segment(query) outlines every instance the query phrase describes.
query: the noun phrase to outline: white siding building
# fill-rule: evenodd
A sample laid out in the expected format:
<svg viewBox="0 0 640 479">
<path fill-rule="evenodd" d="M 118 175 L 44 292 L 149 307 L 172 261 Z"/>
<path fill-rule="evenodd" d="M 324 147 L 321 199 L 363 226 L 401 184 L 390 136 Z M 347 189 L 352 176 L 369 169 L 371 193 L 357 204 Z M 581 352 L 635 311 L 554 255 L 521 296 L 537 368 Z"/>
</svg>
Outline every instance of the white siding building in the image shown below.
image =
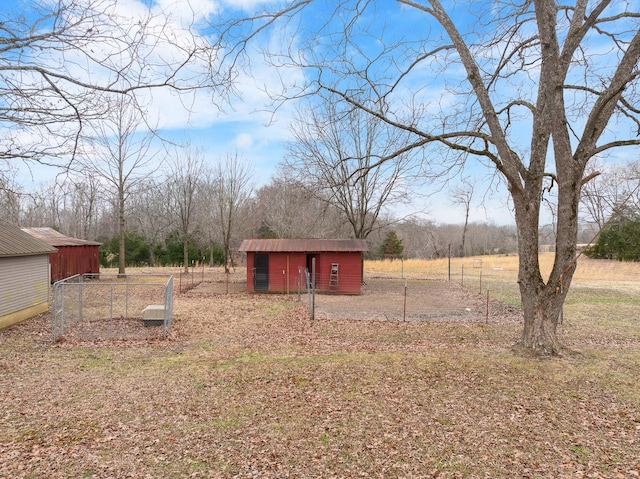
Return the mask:
<svg viewBox="0 0 640 479">
<path fill-rule="evenodd" d="M 0 221 L 0 330 L 48 310 L 48 296 L 50 281 L 49 254 L 56 251 L 56 249 L 24 232 L 19 227 Z"/>
</svg>

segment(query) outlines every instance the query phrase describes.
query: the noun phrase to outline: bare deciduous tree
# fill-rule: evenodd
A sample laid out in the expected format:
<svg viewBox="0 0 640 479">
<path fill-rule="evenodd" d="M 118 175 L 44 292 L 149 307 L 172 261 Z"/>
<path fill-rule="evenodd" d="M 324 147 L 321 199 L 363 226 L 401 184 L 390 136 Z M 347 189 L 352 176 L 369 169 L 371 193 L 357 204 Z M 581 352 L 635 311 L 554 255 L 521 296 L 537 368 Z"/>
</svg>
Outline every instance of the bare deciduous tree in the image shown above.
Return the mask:
<svg viewBox="0 0 640 479">
<path fill-rule="evenodd" d="M 332 98 L 326 98 L 320 105 L 300 112 L 293 127 L 294 141 L 290 143 L 285 168 L 296 173 L 308 189 L 318 192 L 318 197 L 327 201 L 339 208 L 350 225 L 355 238 L 366 238 L 377 227 L 381 211 L 407 201 L 407 192 L 413 180 L 416 163 L 409 153 L 398 154 L 388 161 L 381 162 L 389 153 L 397 151 L 406 140 L 407 134 L 398 129 L 394 129 L 378 118 L 348 105 L 344 108 Z"/>
<path fill-rule="evenodd" d="M 584 185 L 581 197 L 581 205 L 584 209 L 586 217 L 596 224 L 598 230 L 602 230 L 615 215 L 620 208 L 627 208 L 640 209 L 640 174 L 638 170 L 638 163 L 627 165 L 616 165 L 609 167 L 603 164 L 591 165 L 591 170 L 599 173 L 596 177 Z"/>
<path fill-rule="evenodd" d="M 56 184 L 50 184 L 41 186 L 39 190 L 31 193 L 24 198 L 22 209 L 20 224 L 23 226 L 33 227 L 46 226 L 54 228 L 61 229 L 62 219 L 62 214 L 64 210 L 64 194 Z"/>
<path fill-rule="evenodd" d="M 18 4 L 14 10 L 4 9 L 0 14 L 0 116 L 2 144 L 0 151 L 0 160 L 22 160 L 67 166 L 76 155 L 87 121 L 105 118 L 111 104 L 103 100 L 115 94 L 132 96 L 139 91 L 166 87 L 180 93 L 214 85 L 215 48 L 199 39 L 194 27 L 182 24 L 180 29 L 169 23 L 172 17 L 157 6 L 124 13 L 118 0 L 30 0 Z"/>
<path fill-rule="evenodd" d="M 63 208 L 61 222 L 58 226 L 66 234 L 75 237 L 90 240 L 95 240 L 97 236 L 97 224 L 100 206 L 104 200 L 105 188 L 100 177 L 91 175 L 80 177 L 75 175 L 66 177 L 61 184 L 55 186 L 63 197 Z"/>
<path fill-rule="evenodd" d="M 265 228 L 276 238 L 318 238 L 339 237 L 349 234 L 351 229 L 345 225 L 344 219 L 340 211 L 325 198 L 318 197 L 318 192 L 310 189 L 301 182 L 289 176 L 281 170 L 279 174 L 273 177 L 270 183 L 259 188 L 253 196 L 252 201 L 254 205 L 252 209 L 256 224 L 254 230 Z M 286 171 L 286 165 L 281 168 Z"/>
<path fill-rule="evenodd" d="M 0 172 L 0 218 L 7 222 L 14 224 L 20 224 L 20 212 L 21 208 L 20 199 L 20 192 L 21 188 L 14 179 L 16 173 L 15 169 L 7 169 L 9 170 Z"/>
<path fill-rule="evenodd" d="M 197 220 L 200 226 L 203 237 L 202 240 L 204 244 L 210 250 L 209 266 L 213 267 L 215 263 L 214 253 L 216 244 L 219 242 L 222 236 L 221 231 L 221 226 L 219 222 L 219 211 L 216 205 L 212 204 L 212 198 L 216 198 L 218 186 L 218 180 L 215 169 L 210 167 L 206 167 L 199 184 L 199 197 L 197 213 Z"/>
<path fill-rule="evenodd" d="M 474 189 L 474 184 L 466 179 L 462 179 L 462 184 L 455 187 L 451 193 L 453 203 L 461 205 L 464 208 L 465 216 L 462 233 L 460 252 L 461 257 L 466 255 L 465 244 L 469 222 L 469 218 Z"/>
<path fill-rule="evenodd" d="M 539 354 L 561 354 L 564 349 L 557 336 L 558 319 L 576 267 L 579 198 L 584 184 L 592 178 L 584 173 L 590 160 L 601 154 L 640 144 L 639 72 L 640 44 L 640 13 L 637 2 L 603 0 L 564 2 L 545 0 L 470 3 L 463 13 L 458 5 L 447 7 L 438 0 L 398 0 L 397 4 L 343 0 L 320 21 L 305 24 L 309 42 L 297 38 L 285 51 L 272 52 L 269 58 L 277 67 L 302 67 L 310 81 L 307 89 L 284 92 L 287 98 L 324 91 L 411 135 L 410 141 L 379 160 L 380 165 L 411 149 L 437 149 L 432 156 L 425 155 L 425 166 L 446 172 L 474 159 L 495 171 L 506 185 L 512 199 L 518 235 L 519 281 L 524 318 L 520 347 Z M 544 189 L 553 187 L 556 197 L 555 263 L 548 277 L 543 278 L 538 259 L 538 234 Z M 262 13 L 250 20 L 263 28 L 303 13 L 310 1 L 291 2 L 270 16 Z M 391 14 L 404 16 L 409 24 L 400 29 L 386 28 Z M 436 101 L 429 93 L 439 91 Z"/>
<path fill-rule="evenodd" d="M 163 244 L 167 237 L 173 224 L 174 216 L 170 208 L 171 203 L 168 199 L 169 196 L 167 180 L 161 181 L 154 178 L 148 178 L 142 187 L 133 193 L 131 200 L 131 213 L 130 217 L 133 223 L 137 226 L 137 230 L 142 234 L 149 243 L 150 252 L 149 265 L 155 267 L 155 255 L 154 250 L 156 246 Z"/>
<path fill-rule="evenodd" d="M 147 127 L 139 111 L 124 97 L 116 97 L 110 102 L 111 108 L 110 116 L 97 123 L 95 136 L 93 140 L 94 149 L 82 157 L 83 170 L 86 175 L 101 179 L 110 191 L 110 197 L 117 212 L 119 239 L 119 274 L 125 274 L 126 262 L 125 239 L 128 201 L 132 193 L 140 187 L 150 176 L 149 166 L 154 162 L 156 155 L 151 148 L 154 135 Z"/>
<path fill-rule="evenodd" d="M 221 242 L 223 247 L 225 259 L 225 271 L 229 272 L 230 268 L 234 266 L 233 259 L 232 244 L 233 236 L 238 227 L 240 215 L 248 204 L 253 188 L 253 172 L 249 163 L 243 160 L 236 154 L 230 154 L 218 162 L 214 170 L 214 175 L 216 179 L 216 186 L 215 193 L 212 199 L 212 207 L 218 211 L 218 221 L 220 226 Z"/>
<path fill-rule="evenodd" d="M 194 229 L 197 206 L 197 193 L 205 172 L 204 160 L 201 151 L 190 145 L 174 148 L 170 162 L 167 183 L 171 208 L 174 212 L 175 218 L 183 245 L 183 252 L 184 272 L 188 274 L 189 263 L 188 244 Z"/>
</svg>

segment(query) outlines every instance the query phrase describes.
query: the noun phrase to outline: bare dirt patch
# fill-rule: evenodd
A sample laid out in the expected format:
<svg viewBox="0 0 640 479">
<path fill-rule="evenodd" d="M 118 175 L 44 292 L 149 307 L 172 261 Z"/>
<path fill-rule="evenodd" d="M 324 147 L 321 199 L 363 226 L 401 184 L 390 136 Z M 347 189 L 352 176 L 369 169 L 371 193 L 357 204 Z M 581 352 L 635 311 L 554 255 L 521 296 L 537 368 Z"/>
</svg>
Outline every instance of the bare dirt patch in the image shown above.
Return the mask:
<svg viewBox="0 0 640 479">
<path fill-rule="evenodd" d="M 246 282 L 233 281 L 227 282 L 222 279 L 217 281 L 206 281 L 199 284 L 192 290 L 201 294 L 237 294 L 246 292 Z"/>
<path fill-rule="evenodd" d="M 401 280 L 374 278 L 368 280 L 362 288 L 363 295 L 346 296 L 325 294 L 316 296 L 316 313 L 318 318 L 331 319 L 391 320 L 423 321 L 427 320 L 466 321 L 477 322 L 486 320 L 488 315 L 489 319 L 502 321 L 509 320 L 514 321 L 520 318 L 519 310 L 489 298 L 489 304 L 485 296 L 470 291 L 453 282 L 432 280 Z"/>
</svg>

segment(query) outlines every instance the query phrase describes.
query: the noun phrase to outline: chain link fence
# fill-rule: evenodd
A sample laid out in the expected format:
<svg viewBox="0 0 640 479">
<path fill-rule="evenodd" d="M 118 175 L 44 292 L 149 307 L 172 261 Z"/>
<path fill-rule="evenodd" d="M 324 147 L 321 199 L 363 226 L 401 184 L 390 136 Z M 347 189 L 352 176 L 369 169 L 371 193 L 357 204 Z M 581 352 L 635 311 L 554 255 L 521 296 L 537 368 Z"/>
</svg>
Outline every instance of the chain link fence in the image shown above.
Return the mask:
<svg viewBox="0 0 640 479">
<path fill-rule="evenodd" d="M 456 257 L 427 260 L 414 259 L 370 260 L 365 260 L 365 282 L 374 279 L 387 279 L 416 280 L 425 279 L 457 283 L 472 292 L 477 292 L 485 297 L 488 293 L 491 298 L 497 299 L 509 305 L 520 306 L 521 302 L 520 293 L 517 281 L 518 269 L 518 257 L 514 255 L 489 255 L 477 257 Z"/>
<path fill-rule="evenodd" d="M 173 276 L 160 274 L 129 275 L 105 274 L 76 275 L 54 283 L 52 291 L 52 341 L 67 340 L 90 341 L 145 339 L 165 339 L 173 318 Z"/>
</svg>

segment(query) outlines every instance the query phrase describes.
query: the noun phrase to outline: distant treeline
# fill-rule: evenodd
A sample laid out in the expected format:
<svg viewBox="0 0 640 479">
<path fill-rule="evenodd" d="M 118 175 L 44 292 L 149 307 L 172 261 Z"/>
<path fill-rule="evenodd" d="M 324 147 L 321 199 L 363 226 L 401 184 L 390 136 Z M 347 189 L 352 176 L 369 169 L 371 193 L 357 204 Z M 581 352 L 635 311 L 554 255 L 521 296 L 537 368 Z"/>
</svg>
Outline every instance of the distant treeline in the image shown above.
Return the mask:
<svg viewBox="0 0 640 479">
<path fill-rule="evenodd" d="M 150 266 L 178 266 L 183 264 L 183 243 L 175 234 L 167 237 L 163 244 L 152 245 L 148 240 L 141 235 L 134 232 L 127 232 L 125 239 L 125 251 L 126 265 L 131 267 Z M 203 261 L 208 264 L 217 265 L 224 265 L 224 254 L 222 246 L 216 244 L 212 247 L 198 247 L 193 240 L 188 243 L 189 258 L 194 261 Z M 118 236 L 107 239 L 98 239 L 103 243 L 100 247 L 100 263 L 102 267 L 110 268 L 118 267 L 119 249 Z"/>
</svg>

